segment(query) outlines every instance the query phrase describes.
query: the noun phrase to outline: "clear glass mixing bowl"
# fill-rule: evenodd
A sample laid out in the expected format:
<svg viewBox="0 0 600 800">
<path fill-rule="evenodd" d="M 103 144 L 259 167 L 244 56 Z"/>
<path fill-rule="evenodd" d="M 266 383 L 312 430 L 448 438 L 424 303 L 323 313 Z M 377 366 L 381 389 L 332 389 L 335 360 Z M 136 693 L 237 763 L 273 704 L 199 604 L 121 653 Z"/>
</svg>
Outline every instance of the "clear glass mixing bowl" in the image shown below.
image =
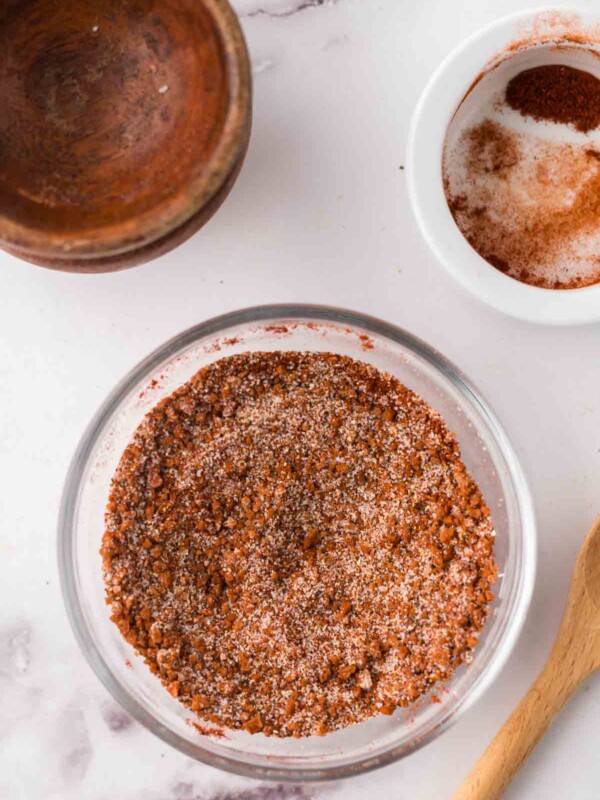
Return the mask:
<svg viewBox="0 0 600 800">
<path fill-rule="evenodd" d="M 59 520 L 58 547 L 61 580 L 69 618 L 84 653 L 96 673 L 118 702 L 136 719 L 169 744 L 192 757 L 225 770 L 263 779 L 314 780 L 340 778 L 388 764 L 423 746 L 449 727 L 489 686 L 508 657 L 524 620 L 534 581 L 536 544 L 534 512 L 527 485 L 510 443 L 487 404 L 459 371 L 436 351 L 400 329 L 371 317 L 333 308 L 293 305 L 251 308 L 209 320 L 177 336 L 150 355 L 119 384 L 102 405 L 82 439 L 68 472 Z M 412 708 L 376 718 L 321 738 L 281 739 L 232 731 L 223 738 L 203 735 L 190 724 L 193 715 L 169 695 L 111 623 L 105 602 L 99 550 L 110 480 L 125 447 L 146 412 L 205 365 L 229 354 L 261 350 L 329 351 L 354 357 L 391 373 L 440 412 L 460 442 L 463 457 L 492 510 L 496 533 L 496 554 L 500 575 L 496 588 L 496 600 L 471 664 L 458 670 L 437 705 L 425 700 Z"/>
</svg>

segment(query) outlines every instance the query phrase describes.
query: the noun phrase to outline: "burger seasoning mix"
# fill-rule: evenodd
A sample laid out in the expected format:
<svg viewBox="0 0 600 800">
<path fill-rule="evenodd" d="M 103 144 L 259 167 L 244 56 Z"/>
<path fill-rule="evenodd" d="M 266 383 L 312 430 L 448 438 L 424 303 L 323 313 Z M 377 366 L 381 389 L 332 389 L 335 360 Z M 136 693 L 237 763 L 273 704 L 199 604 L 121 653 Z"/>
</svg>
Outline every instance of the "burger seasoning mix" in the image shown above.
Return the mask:
<svg viewBox="0 0 600 800">
<path fill-rule="evenodd" d="M 494 534 L 488 507 L 461 459 L 458 443 L 438 414 L 393 377 L 347 357 L 323 353 L 278 352 L 236 355 L 214 362 L 157 405 L 144 419 L 122 457 L 112 483 L 102 549 L 107 598 L 115 625 L 165 685 L 167 691 L 204 720 L 227 728 L 282 737 L 322 735 L 410 704 L 451 677 L 461 663 L 468 662 L 488 613 L 497 572 L 493 554 Z"/>
</svg>

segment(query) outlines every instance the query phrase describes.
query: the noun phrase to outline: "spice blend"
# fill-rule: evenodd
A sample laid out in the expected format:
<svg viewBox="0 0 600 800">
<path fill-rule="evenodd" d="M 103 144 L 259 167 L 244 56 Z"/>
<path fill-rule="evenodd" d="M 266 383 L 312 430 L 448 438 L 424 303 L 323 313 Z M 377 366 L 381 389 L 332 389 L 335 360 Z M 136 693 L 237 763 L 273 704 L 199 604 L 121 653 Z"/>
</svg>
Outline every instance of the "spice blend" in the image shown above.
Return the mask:
<svg viewBox="0 0 600 800">
<path fill-rule="evenodd" d="M 493 266 L 514 278 L 535 286 L 553 289 L 574 289 L 600 282 L 600 149 L 593 137 L 584 140 L 550 137 L 542 128 L 522 129 L 508 124 L 507 108 L 545 125 L 549 122 L 564 124 L 573 131 L 586 132 L 600 125 L 600 81 L 592 74 L 561 65 L 548 65 L 521 72 L 508 83 L 501 99 L 492 98 L 477 118 L 446 146 L 443 161 L 444 187 L 449 207 L 460 230 L 475 250 Z"/>
<path fill-rule="evenodd" d="M 561 64 L 550 64 L 522 71 L 508 83 L 506 90 L 506 101 L 510 107 L 537 120 L 543 120 L 572 125 L 581 132 L 587 132 L 600 126 L 600 81 L 593 75 L 585 71 Z"/>
<path fill-rule="evenodd" d="M 493 597 L 491 587 L 496 578 L 491 517 L 480 492 L 461 460 L 458 444 L 438 414 L 391 376 L 346 357 L 329 354 L 283 352 L 236 355 L 213 363 L 160 403 L 145 418 L 124 453 L 112 483 L 102 549 L 107 600 L 119 629 L 171 693 L 205 720 L 227 727 L 283 737 L 323 734 L 412 703 L 470 658 Z"/>
</svg>

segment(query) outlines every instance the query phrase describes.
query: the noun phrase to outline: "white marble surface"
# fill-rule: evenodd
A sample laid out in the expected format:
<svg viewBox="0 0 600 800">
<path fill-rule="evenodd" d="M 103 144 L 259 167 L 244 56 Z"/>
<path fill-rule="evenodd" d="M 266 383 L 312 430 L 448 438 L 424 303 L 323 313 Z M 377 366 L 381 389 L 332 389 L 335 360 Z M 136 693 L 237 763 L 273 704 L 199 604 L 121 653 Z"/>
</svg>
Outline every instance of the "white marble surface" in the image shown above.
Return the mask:
<svg viewBox="0 0 600 800">
<path fill-rule="evenodd" d="M 446 798 L 542 665 L 557 627 L 576 551 L 600 504 L 600 325 L 568 330 L 540 328 L 499 316 L 469 297 L 450 281 L 425 247 L 409 211 L 402 165 L 409 118 L 419 93 L 439 60 L 466 35 L 502 14 L 522 7 L 521 0 L 336 0 L 237 0 L 253 58 L 255 77 L 255 127 L 246 165 L 228 203 L 205 230 L 176 252 L 142 268 L 109 276 L 79 277 L 48 272 L 0 255 L 0 475 L 0 797 L 7 800 L 284 800 L 357 800 L 367 795 L 385 800 L 438 800 Z M 531 482 L 540 517 L 539 572 L 530 616 L 511 660 L 489 693 L 451 730 L 416 755 L 369 776 L 323 787 L 273 787 L 225 775 L 173 752 L 124 714 L 97 681 L 78 650 L 64 615 L 55 560 L 55 523 L 64 474 L 81 431 L 111 386 L 145 354 L 181 329 L 213 315 L 247 305 L 280 301 L 322 302 L 362 310 L 397 323 L 429 341 L 462 367 L 489 398 L 513 439 Z M 588 683 L 556 723 L 506 797 L 596 800 L 600 797 L 600 679 Z"/>
</svg>

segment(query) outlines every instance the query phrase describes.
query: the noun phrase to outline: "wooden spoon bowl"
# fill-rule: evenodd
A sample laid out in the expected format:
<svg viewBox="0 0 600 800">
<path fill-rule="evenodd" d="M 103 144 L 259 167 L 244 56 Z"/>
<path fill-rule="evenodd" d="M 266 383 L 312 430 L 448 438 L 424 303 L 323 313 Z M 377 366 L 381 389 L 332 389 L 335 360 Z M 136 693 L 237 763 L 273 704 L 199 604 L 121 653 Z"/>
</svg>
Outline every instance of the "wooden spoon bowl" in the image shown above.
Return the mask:
<svg viewBox="0 0 600 800">
<path fill-rule="evenodd" d="M 176 246 L 207 221 L 226 196 L 237 175 L 247 148 L 251 121 L 251 86 L 248 56 L 239 23 L 225 0 L 6 0 L 0 14 L 0 246 L 32 262 L 58 269 L 93 272 L 118 269 L 148 260 Z"/>
<path fill-rule="evenodd" d="M 587 535 L 577 559 L 564 615 L 555 643 L 543 670 L 455 794 L 452 800 L 498 800 L 559 712 L 585 679 L 600 668 L 600 516 Z"/>
</svg>

